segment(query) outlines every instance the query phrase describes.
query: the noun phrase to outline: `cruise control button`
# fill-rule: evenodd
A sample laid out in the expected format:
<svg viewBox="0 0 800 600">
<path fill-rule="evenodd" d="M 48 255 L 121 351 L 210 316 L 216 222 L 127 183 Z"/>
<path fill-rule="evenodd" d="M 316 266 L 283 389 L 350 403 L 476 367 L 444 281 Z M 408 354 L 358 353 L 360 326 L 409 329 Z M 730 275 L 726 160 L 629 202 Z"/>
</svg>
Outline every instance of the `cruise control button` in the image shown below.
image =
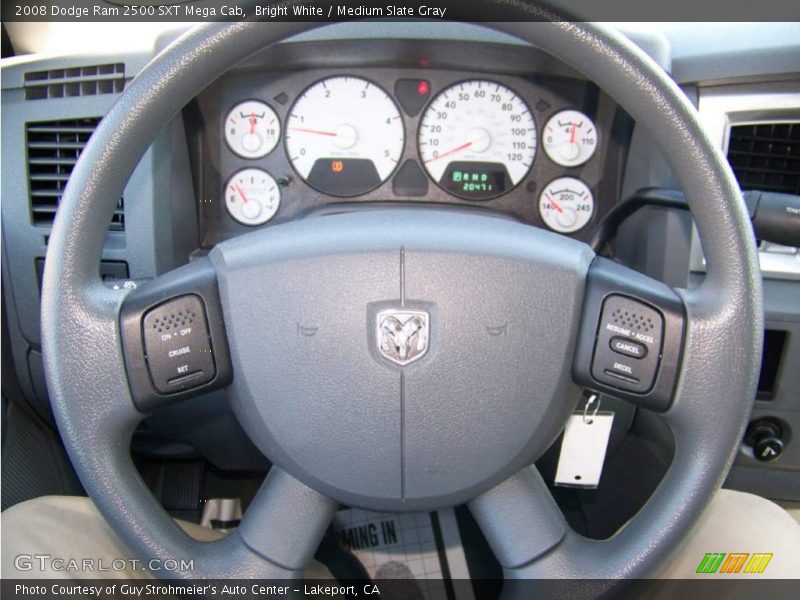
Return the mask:
<svg viewBox="0 0 800 600">
<path fill-rule="evenodd" d="M 203 302 L 198 296 L 190 294 L 169 301 L 150 310 L 145 316 L 142 323 L 146 360 L 153 386 L 159 393 L 168 394 L 200 386 L 212 380 L 216 373 L 216 367 L 211 347 Z"/>
<path fill-rule="evenodd" d="M 592 367 L 592 375 L 598 382 L 634 393 L 647 393 L 656 382 L 664 325 L 663 316 L 652 307 L 634 298 L 618 294 L 611 294 L 604 301 L 597 332 L 596 344 Z"/>
<path fill-rule="evenodd" d="M 610 343 L 610 347 L 613 351 L 626 356 L 639 359 L 644 358 L 648 352 L 644 345 L 629 339 L 616 336 L 611 338 Z"/>
</svg>

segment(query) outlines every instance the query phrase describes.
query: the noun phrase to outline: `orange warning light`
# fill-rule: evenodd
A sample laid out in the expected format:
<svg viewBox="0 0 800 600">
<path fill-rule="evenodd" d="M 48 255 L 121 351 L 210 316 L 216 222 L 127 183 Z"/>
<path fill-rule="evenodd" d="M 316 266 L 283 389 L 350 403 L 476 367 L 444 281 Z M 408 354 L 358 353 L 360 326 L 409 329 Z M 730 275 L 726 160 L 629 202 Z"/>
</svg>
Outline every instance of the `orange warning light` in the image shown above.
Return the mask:
<svg viewBox="0 0 800 600">
<path fill-rule="evenodd" d="M 331 162 L 331 168 L 333 172 L 338 173 L 343 171 L 344 165 L 342 161 L 340 160 L 335 160 Z"/>
</svg>

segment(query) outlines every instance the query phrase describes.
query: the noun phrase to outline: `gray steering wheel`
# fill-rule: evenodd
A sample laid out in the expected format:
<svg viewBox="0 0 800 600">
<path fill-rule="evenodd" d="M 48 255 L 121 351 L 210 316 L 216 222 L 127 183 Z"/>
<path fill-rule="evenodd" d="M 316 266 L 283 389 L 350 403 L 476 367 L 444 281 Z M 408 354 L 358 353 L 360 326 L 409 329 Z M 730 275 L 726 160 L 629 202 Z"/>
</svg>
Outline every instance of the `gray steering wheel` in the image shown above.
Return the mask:
<svg viewBox="0 0 800 600">
<path fill-rule="evenodd" d="M 104 287 L 96 270 L 107 226 L 127 179 L 158 132 L 200 91 L 245 56 L 317 25 L 244 22 L 197 27 L 161 53 L 135 78 L 95 132 L 73 171 L 50 238 L 42 295 L 42 337 L 50 397 L 63 440 L 83 484 L 114 530 L 143 559 L 194 559 L 194 571 L 169 573 L 178 577 L 298 577 L 313 554 L 339 503 L 379 510 L 424 510 L 467 502 L 509 578 L 627 578 L 651 576 L 686 535 L 724 479 L 743 434 L 755 390 L 763 331 L 760 280 L 752 231 L 738 188 L 724 157 L 699 127 L 693 107 L 665 73 L 621 35 L 592 24 L 560 22 L 486 24 L 541 48 L 588 75 L 652 133 L 683 188 L 696 221 L 707 262 L 707 276 L 698 288 L 678 291 L 598 257 L 583 243 L 507 220 L 421 208 L 324 215 L 264 229 L 221 243 L 210 254 L 129 293 Z M 226 385 L 232 406 L 251 438 L 275 465 L 235 532 L 218 542 L 202 543 L 189 538 L 157 503 L 135 470 L 128 450 L 132 433 L 145 414 L 192 391 L 184 388 L 177 395 L 140 389 L 147 357 L 141 346 L 147 312 L 172 300 L 198 299 L 207 316 L 216 377 L 203 386 Z M 665 478 L 641 511 L 614 536 L 602 542 L 584 538 L 570 530 L 533 463 L 559 435 L 584 385 L 613 390 L 629 400 L 662 412 L 675 438 L 675 456 Z M 657 320 L 655 372 L 642 388 L 606 380 L 597 371 L 604 313 L 610 298 L 633 303 Z M 389 360 L 381 345 L 380 315 L 387 310 L 404 326 L 416 314 L 427 338 L 414 362 Z M 486 326 L 507 323 L 506 335 L 486 337 Z M 246 300 L 255 295 L 271 308 L 266 311 Z"/>
</svg>

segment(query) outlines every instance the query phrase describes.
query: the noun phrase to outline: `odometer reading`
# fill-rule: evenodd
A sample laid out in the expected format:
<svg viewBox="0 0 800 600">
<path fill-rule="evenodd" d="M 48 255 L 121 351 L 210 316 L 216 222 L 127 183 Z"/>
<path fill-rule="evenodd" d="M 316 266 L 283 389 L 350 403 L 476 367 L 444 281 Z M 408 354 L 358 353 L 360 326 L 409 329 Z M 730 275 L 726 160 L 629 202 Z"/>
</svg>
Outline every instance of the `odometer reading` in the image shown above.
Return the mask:
<svg viewBox="0 0 800 600">
<path fill-rule="evenodd" d="M 499 190 L 505 190 L 507 186 L 508 175 L 505 167 L 488 165 L 484 168 L 476 168 L 480 164 L 468 162 L 454 161 L 448 165 L 443 178 L 445 188 L 451 191 L 474 197 L 481 195 L 492 196 Z"/>
<path fill-rule="evenodd" d="M 431 102 L 421 121 L 418 141 L 420 156 L 427 172 L 440 187 L 457 196 L 473 200 L 487 200 L 501 195 L 516 186 L 529 172 L 535 156 L 537 141 L 536 125 L 528 106 L 514 91 L 498 83 L 484 80 L 474 80 L 455 84 L 441 93 Z"/>
<path fill-rule="evenodd" d="M 402 119 L 396 104 L 380 87 L 367 80 L 356 77 L 333 77 L 322 80 L 308 88 L 295 102 L 286 121 L 286 148 L 290 161 L 304 181 L 321 192 L 335 196 L 349 197 L 367 193 L 387 180 L 399 162 L 404 146 L 404 129 Z"/>
</svg>

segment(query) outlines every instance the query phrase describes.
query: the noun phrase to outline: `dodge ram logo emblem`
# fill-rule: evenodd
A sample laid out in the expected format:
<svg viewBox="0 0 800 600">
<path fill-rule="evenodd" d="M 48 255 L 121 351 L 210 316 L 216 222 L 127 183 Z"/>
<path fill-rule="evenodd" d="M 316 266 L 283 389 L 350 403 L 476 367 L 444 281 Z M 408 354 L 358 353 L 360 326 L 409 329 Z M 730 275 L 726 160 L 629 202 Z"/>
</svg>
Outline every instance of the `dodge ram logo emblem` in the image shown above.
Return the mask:
<svg viewBox="0 0 800 600">
<path fill-rule="evenodd" d="M 425 311 L 420 310 L 391 309 L 380 311 L 377 315 L 377 325 L 376 338 L 381 355 L 390 361 L 399 365 L 406 365 L 422 357 L 427 352 L 429 341 L 429 314 Z"/>
</svg>

